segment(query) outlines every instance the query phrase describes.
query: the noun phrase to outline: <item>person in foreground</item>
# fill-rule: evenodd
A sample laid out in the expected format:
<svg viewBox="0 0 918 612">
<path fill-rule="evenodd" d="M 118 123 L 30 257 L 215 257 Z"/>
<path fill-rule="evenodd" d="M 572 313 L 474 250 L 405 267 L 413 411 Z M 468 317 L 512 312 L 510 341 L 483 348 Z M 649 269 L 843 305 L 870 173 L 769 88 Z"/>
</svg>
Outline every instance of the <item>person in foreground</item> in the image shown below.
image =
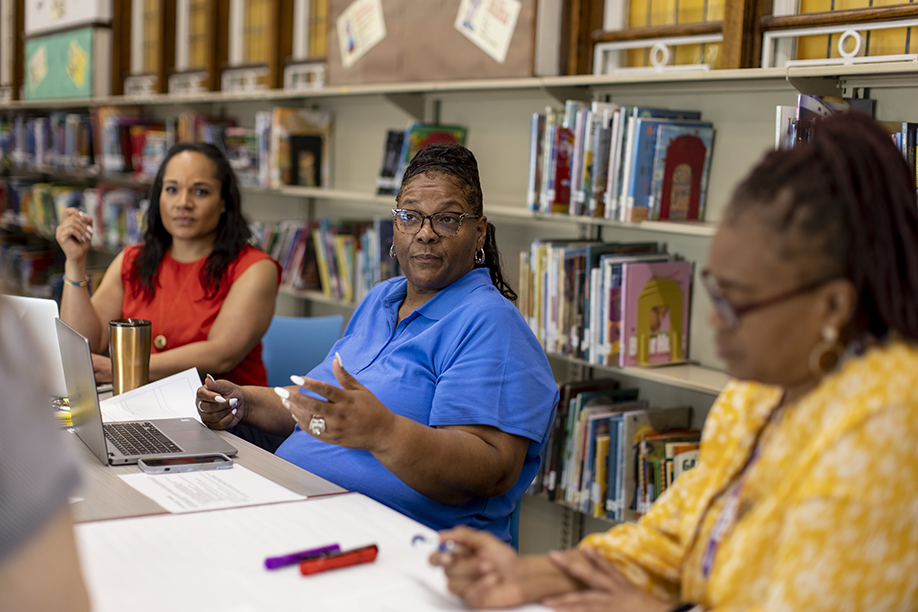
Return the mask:
<svg viewBox="0 0 918 612">
<path fill-rule="evenodd" d="M 272 319 L 281 268 L 264 253 L 246 243 L 251 235 L 241 210 L 241 197 L 234 173 L 224 155 L 213 144 L 179 143 L 170 149 L 155 178 L 144 223 L 143 243 L 125 248 L 108 268 L 97 291 L 90 298 L 86 280 L 86 261 L 93 229 L 92 220 L 76 209 L 66 209 L 55 235 L 66 257 L 60 318 L 90 340 L 97 383 L 112 381 L 111 360 L 101 354 L 108 351 L 110 319 L 139 318 L 152 321 L 153 346 L 150 361 L 150 377 L 153 381 L 196 366 L 201 374 L 216 373 L 241 384 L 266 384 L 267 378 L 261 355 L 261 340 Z"/>
<path fill-rule="evenodd" d="M 21 356 L 23 348 L 35 341 L 24 333 L 18 316 L 0 304 L 0 386 L 4 396 L 0 406 L 0 612 L 18 612 L 23 610 L 60 611 L 90 611 L 90 600 L 83 579 L 68 504 L 68 496 L 74 494 L 80 479 L 75 459 L 63 432 L 56 429 L 41 372 Z"/>
<path fill-rule="evenodd" d="M 715 307 L 711 319 L 719 354 L 736 380 L 728 384 L 712 408 L 705 424 L 698 465 L 675 481 L 639 521 L 586 537 L 575 550 L 521 558 L 488 535 L 461 528 L 440 535 L 459 544 L 459 554 L 432 556 L 432 562 L 445 568 L 451 590 L 473 607 L 507 607 L 538 600 L 557 610 L 665 612 L 670 610 L 903 611 L 918 609 L 918 447 L 918 296 L 918 215 L 914 182 L 902 157 L 885 132 L 868 118 L 850 113 L 817 123 L 813 144 L 768 154 L 736 190 L 711 245 L 708 266 L 701 276 Z"/>
<path fill-rule="evenodd" d="M 462 524 L 487 529 L 508 541 L 510 515 L 536 472 L 559 393 L 543 351 L 511 300 L 516 297 L 504 281 L 492 225 L 484 218 L 477 164 L 471 152 L 459 145 L 436 145 L 419 152 L 406 171 L 394 212 L 394 242 L 390 255 L 397 258 L 405 276 L 379 283 L 357 307 L 345 332 L 324 361 L 305 377 L 293 376 L 294 387 L 278 390 L 237 386 L 225 381 L 206 381 L 197 394 L 202 421 L 217 430 L 241 422 L 277 434 L 290 434 L 276 454 L 351 491 L 361 492 L 435 529 Z M 217 397 L 237 400 L 235 415 Z"/>
</svg>

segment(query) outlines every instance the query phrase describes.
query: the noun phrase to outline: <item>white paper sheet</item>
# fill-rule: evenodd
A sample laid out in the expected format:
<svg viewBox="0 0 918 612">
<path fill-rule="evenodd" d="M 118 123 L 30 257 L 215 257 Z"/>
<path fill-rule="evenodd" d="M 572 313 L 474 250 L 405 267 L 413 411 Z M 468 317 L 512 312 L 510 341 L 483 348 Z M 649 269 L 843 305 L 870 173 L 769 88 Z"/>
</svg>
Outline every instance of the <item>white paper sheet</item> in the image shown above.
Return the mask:
<svg viewBox="0 0 918 612">
<path fill-rule="evenodd" d="M 200 421 L 195 405 L 196 390 L 201 386 L 201 379 L 195 367 L 122 394 L 108 398 L 100 402 L 104 422 L 190 417 Z"/>
<path fill-rule="evenodd" d="M 240 465 L 234 465 L 232 469 L 169 474 L 156 474 L 136 473 L 119 476 L 122 480 L 172 513 L 190 512 L 301 500 L 305 498 Z"/>
<path fill-rule="evenodd" d="M 468 611 L 447 589 L 442 571 L 427 564 L 428 552 L 411 547 L 411 538 L 418 533 L 436 539 L 434 531 L 362 495 L 351 493 L 298 502 L 208 512 L 83 523 L 75 527 L 83 570 L 96 612 L 196 611 L 203 612 L 308 610 L 312 612 L 341 611 L 427 612 L 439 610 Z M 333 543 L 348 549 L 375 543 L 380 549 L 375 562 L 303 577 L 296 565 L 272 571 L 264 569 L 264 559 Z M 546 610 L 539 606 L 527 606 L 526 611 Z"/>
<path fill-rule="evenodd" d="M 519 0 L 461 0 L 454 27 L 473 43 L 499 63 L 504 63 L 521 7 Z"/>
<path fill-rule="evenodd" d="M 346 69 L 350 67 L 368 51 L 380 42 L 387 36 L 381 0 L 354 0 L 341 14 L 337 20 L 337 29 L 342 66 Z"/>
</svg>

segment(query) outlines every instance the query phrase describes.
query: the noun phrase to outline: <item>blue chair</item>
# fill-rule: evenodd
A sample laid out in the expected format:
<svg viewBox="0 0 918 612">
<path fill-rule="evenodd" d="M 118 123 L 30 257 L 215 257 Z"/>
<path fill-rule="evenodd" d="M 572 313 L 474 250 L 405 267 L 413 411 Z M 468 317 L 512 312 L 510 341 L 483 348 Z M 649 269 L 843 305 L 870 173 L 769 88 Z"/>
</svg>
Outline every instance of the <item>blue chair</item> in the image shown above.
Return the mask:
<svg viewBox="0 0 918 612">
<path fill-rule="evenodd" d="M 274 316 L 270 325 L 262 340 L 263 348 L 263 359 L 267 371 L 268 387 L 291 385 L 289 377 L 293 375 L 304 375 L 323 361 L 336 341 L 341 337 L 344 319 L 341 314 L 321 317 L 298 317 Z"/>
<path fill-rule="evenodd" d="M 511 515 L 510 522 L 510 529 L 511 545 L 519 553 L 519 528 L 522 500 L 521 498 L 515 507 Z"/>
</svg>

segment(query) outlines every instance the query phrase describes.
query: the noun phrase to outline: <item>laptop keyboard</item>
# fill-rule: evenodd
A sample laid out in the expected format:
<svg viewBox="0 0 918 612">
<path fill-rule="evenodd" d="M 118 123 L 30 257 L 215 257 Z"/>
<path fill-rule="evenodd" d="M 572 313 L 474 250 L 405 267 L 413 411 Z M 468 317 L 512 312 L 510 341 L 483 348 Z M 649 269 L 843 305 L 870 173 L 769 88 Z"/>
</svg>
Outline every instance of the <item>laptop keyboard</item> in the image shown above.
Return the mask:
<svg viewBox="0 0 918 612">
<path fill-rule="evenodd" d="M 124 455 L 143 455 L 179 453 L 183 451 L 161 432 L 156 426 L 149 422 L 129 422 L 127 423 L 114 423 L 104 424 L 106 438 Z"/>
</svg>

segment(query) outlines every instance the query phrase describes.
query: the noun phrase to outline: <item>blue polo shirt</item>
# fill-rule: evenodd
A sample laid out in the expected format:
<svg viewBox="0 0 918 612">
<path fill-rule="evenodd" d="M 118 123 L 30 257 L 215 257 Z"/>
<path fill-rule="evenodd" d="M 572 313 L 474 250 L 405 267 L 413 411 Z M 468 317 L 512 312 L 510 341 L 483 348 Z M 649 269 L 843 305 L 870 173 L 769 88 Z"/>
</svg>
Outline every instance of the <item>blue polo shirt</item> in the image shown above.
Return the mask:
<svg viewBox="0 0 918 612">
<path fill-rule="evenodd" d="M 339 385 L 332 372 L 333 353 L 338 352 L 346 369 L 392 411 L 431 427 L 453 425 L 487 425 L 530 440 L 522 471 L 515 485 L 502 496 L 475 498 L 459 506 L 441 504 L 408 487 L 366 451 L 345 448 L 323 442 L 296 428 L 275 454 L 345 488 L 365 494 L 436 530 L 462 524 L 489 531 L 509 542 L 509 516 L 538 470 L 540 453 L 546 441 L 559 395 L 547 358 L 518 310 L 493 287 L 487 268 L 473 270 L 440 292 L 397 324 L 397 312 L 407 293 L 407 281 L 403 276 L 378 284 L 358 306 L 345 332 L 322 364 L 311 371 L 309 377 Z"/>
</svg>

